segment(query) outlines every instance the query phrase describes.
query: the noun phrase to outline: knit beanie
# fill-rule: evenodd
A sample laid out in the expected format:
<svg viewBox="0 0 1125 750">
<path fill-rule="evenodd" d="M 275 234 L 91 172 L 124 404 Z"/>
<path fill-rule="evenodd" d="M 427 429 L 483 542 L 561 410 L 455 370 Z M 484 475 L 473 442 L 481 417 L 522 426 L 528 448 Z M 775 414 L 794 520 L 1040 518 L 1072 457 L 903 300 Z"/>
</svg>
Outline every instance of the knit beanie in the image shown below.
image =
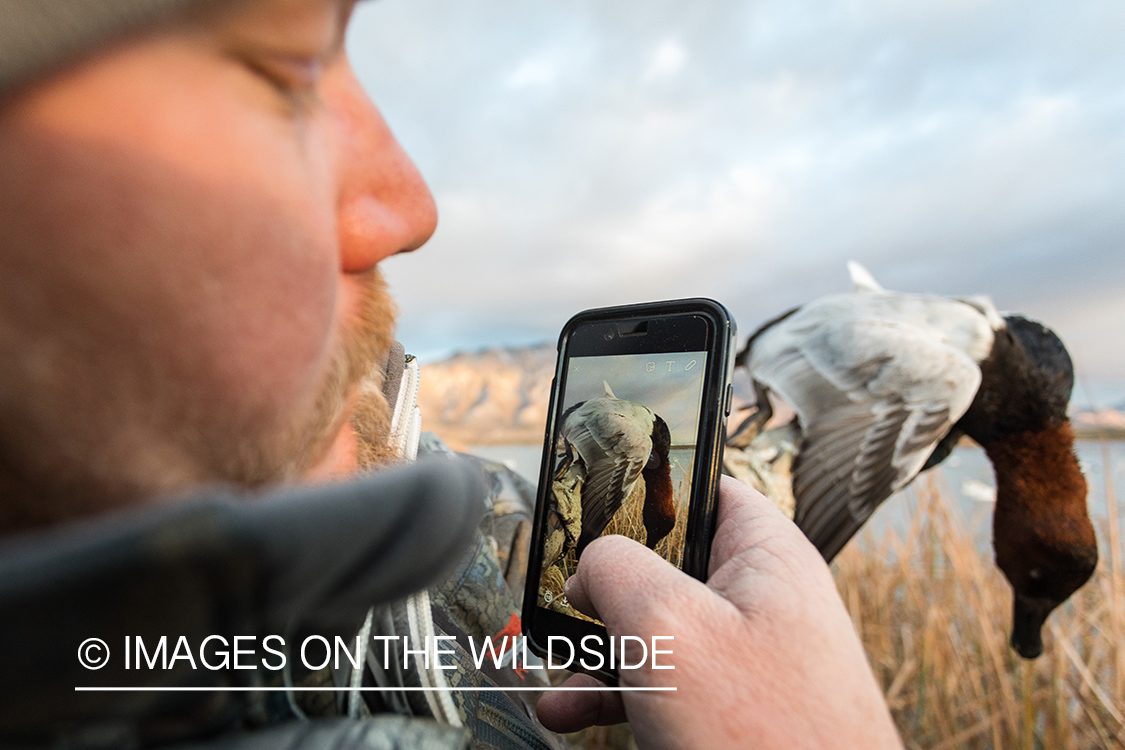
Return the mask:
<svg viewBox="0 0 1125 750">
<path fill-rule="evenodd" d="M 17 86 L 54 69 L 100 46 L 113 42 L 141 28 L 158 23 L 176 13 L 215 0 L 0 0 L 0 97 Z"/>
</svg>

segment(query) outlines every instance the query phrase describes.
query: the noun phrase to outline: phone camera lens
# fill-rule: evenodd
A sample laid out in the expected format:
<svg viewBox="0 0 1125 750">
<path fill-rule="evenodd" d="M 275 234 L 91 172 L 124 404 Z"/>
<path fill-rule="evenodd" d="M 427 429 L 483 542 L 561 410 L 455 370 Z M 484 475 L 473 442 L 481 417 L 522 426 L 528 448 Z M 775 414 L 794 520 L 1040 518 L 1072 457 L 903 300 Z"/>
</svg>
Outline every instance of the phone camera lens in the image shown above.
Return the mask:
<svg viewBox="0 0 1125 750">
<path fill-rule="evenodd" d="M 606 331 L 604 335 L 605 340 L 608 341 L 612 340 L 614 337 L 614 333 L 611 331 Z"/>
</svg>

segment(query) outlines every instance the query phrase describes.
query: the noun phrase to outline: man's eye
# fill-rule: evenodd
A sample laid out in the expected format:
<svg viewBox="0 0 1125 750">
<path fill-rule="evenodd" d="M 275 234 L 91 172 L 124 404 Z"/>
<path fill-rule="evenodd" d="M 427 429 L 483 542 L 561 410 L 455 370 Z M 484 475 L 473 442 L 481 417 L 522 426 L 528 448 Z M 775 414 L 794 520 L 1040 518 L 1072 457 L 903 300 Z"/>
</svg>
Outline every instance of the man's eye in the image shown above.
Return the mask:
<svg viewBox="0 0 1125 750">
<path fill-rule="evenodd" d="M 258 55 L 246 60 L 248 66 L 277 89 L 287 94 L 302 94 L 311 93 L 316 87 L 324 70 L 324 62 L 318 58 L 283 55 Z"/>
</svg>

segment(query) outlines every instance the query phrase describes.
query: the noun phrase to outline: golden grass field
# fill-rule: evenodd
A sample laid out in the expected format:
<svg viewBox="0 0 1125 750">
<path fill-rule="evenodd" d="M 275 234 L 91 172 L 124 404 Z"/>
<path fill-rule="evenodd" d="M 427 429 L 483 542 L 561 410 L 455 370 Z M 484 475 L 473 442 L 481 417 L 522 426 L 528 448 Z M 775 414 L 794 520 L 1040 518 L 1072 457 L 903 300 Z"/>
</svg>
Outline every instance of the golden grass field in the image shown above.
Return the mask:
<svg viewBox="0 0 1125 750">
<path fill-rule="evenodd" d="M 1102 555 L 1093 579 L 1048 619 L 1044 634 L 1045 654 L 1030 663 L 1021 659 L 1007 646 L 1011 612 L 1011 589 L 991 559 L 974 544 L 973 530 L 965 527 L 939 478 L 922 476 L 903 499 L 914 504 L 911 526 L 902 532 L 889 528 L 878 536 L 867 531 L 845 549 L 833 566 L 836 581 L 907 748 L 921 750 L 1038 748 L 1064 750 L 1125 748 L 1125 574 L 1121 523 L 1095 518 Z M 596 728 L 572 737 L 572 746 L 588 748 L 634 747 L 628 727 Z M 1112 481 L 1107 481 L 1109 519 L 1119 519 Z"/>
<path fill-rule="evenodd" d="M 602 535 L 623 535 L 644 543 L 647 536 L 643 521 L 643 492 L 638 492 L 635 496 L 631 496 L 611 518 Z M 684 538 L 686 534 L 687 511 L 685 503 L 678 508 L 676 521 L 671 533 L 657 544 L 655 551 L 677 567 L 682 563 Z M 577 569 L 577 555 L 572 548 L 560 560 L 558 564 L 565 578 L 572 576 Z M 685 475 L 690 475 L 691 466 L 689 465 L 678 472 L 674 481 L 674 492 L 677 497 L 687 497 L 687 491 Z"/>
<path fill-rule="evenodd" d="M 642 517 L 643 506 L 641 502 L 625 503 L 607 525 L 604 534 L 620 534 L 644 542 L 647 536 Z M 674 565 L 681 567 L 683 552 L 683 543 L 686 535 L 687 515 L 686 499 L 678 507 L 675 525 L 670 533 L 656 545 L 655 551 Z M 685 465 L 677 466 L 673 476 L 673 493 L 676 498 L 687 498 L 691 490 L 688 486 L 692 468 L 691 462 Z"/>
<path fill-rule="evenodd" d="M 1008 646 L 1011 589 L 988 555 L 981 553 L 935 481 L 924 479 L 914 491 L 917 506 L 911 527 L 904 534 L 889 530 L 878 540 L 869 536 L 845 550 L 834 567 L 838 585 L 907 748 L 1034 748 L 1083 749 L 1125 747 L 1125 571 L 1122 567 L 1120 526 L 1098 518 L 1103 554 L 1093 579 L 1049 618 L 1044 635 L 1045 654 L 1031 662 L 1020 659 Z"/>
</svg>

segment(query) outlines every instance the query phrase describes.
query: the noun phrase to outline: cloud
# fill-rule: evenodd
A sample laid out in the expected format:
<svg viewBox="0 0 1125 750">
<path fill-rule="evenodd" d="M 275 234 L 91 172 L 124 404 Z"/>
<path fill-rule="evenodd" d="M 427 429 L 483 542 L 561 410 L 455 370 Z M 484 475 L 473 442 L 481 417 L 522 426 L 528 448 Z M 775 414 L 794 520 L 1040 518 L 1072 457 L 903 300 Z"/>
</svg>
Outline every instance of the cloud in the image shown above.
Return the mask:
<svg viewBox="0 0 1125 750">
<path fill-rule="evenodd" d="M 687 59 L 687 53 L 680 44 L 673 40 L 669 40 L 660 44 L 643 76 L 643 81 L 650 82 L 663 77 L 673 75 L 681 69 Z"/>
<path fill-rule="evenodd" d="M 507 86 L 516 89 L 532 86 L 542 86 L 549 85 L 555 81 L 557 74 L 556 63 L 548 57 L 542 56 L 523 61 L 506 80 Z"/>
<path fill-rule="evenodd" d="M 401 336 L 411 349 L 429 355 L 477 345 L 551 340 L 571 313 L 588 306 L 704 294 L 728 304 L 746 333 L 787 307 L 847 286 L 845 259 L 859 258 L 887 288 L 954 294 L 989 293 L 1003 307 L 1038 315 L 1083 351 L 1080 366 L 1104 376 L 1125 377 L 1125 348 L 1086 345 L 1099 327 L 1119 330 L 1122 309 L 1089 301 L 1125 298 L 1125 128 L 1125 47 L 1125 6 L 1100 0 L 1028 5 L 1006 0 L 899 3 L 871 0 L 825 7 L 822 3 L 706 0 L 686 5 L 665 0 L 545 4 L 489 0 L 386 0 L 358 6 L 348 43 L 358 74 L 431 184 L 441 212 L 440 228 L 428 248 L 385 264 L 403 308 Z"/>
</svg>

